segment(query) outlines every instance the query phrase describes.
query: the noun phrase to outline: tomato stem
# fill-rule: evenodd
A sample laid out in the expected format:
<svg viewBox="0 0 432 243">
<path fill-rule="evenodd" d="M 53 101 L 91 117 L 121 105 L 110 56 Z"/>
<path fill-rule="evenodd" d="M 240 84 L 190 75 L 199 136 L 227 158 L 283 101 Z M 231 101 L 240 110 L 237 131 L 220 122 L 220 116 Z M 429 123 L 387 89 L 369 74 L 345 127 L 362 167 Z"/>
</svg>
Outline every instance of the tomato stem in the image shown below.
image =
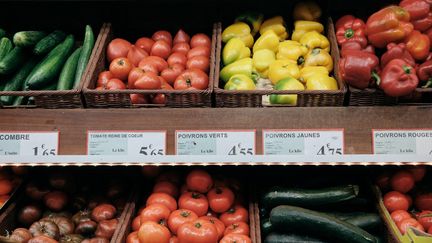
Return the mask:
<svg viewBox="0 0 432 243">
<path fill-rule="evenodd" d="M 196 229 L 197 228 L 201 228 L 202 224 L 201 226 L 201 222 L 200 224 L 199 222 L 195 224 Z"/>
<path fill-rule="evenodd" d="M 181 216 L 186 218 L 187 217 L 190 215 L 190 212 L 186 211 L 182 211 L 180 214 Z"/>
<path fill-rule="evenodd" d="M 346 30 L 344 35 L 345 37 L 345 38 L 349 39 L 353 37 L 354 35 L 354 31 L 350 28 Z"/>
<path fill-rule="evenodd" d="M 222 188 L 219 187 L 215 188 L 216 195 L 217 194 L 222 194 L 223 191 Z"/>
<path fill-rule="evenodd" d="M 197 193 L 193 192 L 191 196 L 193 197 L 191 198 L 198 199 L 201 197 L 200 193 Z"/>
</svg>

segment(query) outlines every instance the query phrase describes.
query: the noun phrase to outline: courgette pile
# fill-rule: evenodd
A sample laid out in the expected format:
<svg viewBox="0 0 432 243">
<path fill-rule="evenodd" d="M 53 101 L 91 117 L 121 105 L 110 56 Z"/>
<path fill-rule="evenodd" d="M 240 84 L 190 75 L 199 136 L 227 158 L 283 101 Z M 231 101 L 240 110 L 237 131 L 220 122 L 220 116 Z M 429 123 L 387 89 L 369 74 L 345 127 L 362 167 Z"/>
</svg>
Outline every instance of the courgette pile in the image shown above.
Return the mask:
<svg viewBox="0 0 432 243">
<path fill-rule="evenodd" d="M 77 88 L 88 62 L 95 43 L 94 32 L 88 24 L 85 29 L 84 40 L 82 46 L 77 46 L 75 38 L 72 34 L 68 34 L 60 30 L 56 30 L 48 34 L 43 31 L 21 31 L 16 33 L 9 39 L 5 30 L 0 29 L 0 91 L 48 90 L 68 90 Z M 33 99 L 16 96 L 0 96 L 0 102 L 4 105 L 19 105 L 31 103 Z"/>
<path fill-rule="evenodd" d="M 381 242 L 380 238 L 373 235 L 380 232 L 382 225 L 380 216 L 375 212 L 370 212 L 370 207 L 365 207 L 364 210 L 352 212 L 352 210 L 359 210 L 356 205 L 363 201 L 359 196 L 359 185 L 343 185 L 333 187 L 305 189 L 277 187 L 267 190 L 261 197 L 260 207 L 261 213 L 261 233 L 265 243 L 295 243 L 306 242 L 310 243 L 335 242 L 366 243 L 370 243 Z"/>
</svg>

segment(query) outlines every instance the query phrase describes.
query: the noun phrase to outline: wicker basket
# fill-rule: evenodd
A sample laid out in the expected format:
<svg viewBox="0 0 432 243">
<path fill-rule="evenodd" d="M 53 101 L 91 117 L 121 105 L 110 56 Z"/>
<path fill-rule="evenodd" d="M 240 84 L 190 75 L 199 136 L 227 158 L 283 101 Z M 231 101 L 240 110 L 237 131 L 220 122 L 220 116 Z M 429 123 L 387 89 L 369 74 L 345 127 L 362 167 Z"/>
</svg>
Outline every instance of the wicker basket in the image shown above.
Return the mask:
<svg viewBox="0 0 432 243">
<path fill-rule="evenodd" d="M 0 96 L 13 96 L 17 97 L 22 96 L 28 98 L 34 98 L 34 105 L 29 105 L 11 106 L 0 104 L 0 108 L 41 108 L 56 109 L 83 108 L 83 101 L 81 93 L 84 83 L 85 78 L 88 74 L 90 65 L 87 65 L 80 82 L 77 88 L 70 90 L 43 90 L 21 91 L 0 91 Z M 93 50 L 89 60 L 89 64 L 92 59 L 94 59 L 97 47 L 97 43 L 99 43 L 102 36 L 102 30 L 106 27 L 103 24 L 97 36 Z"/>
<path fill-rule="evenodd" d="M 394 105 L 398 104 L 398 98 L 387 96 L 382 90 L 374 88 L 368 88 L 363 90 L 359 89 L 349 86 L 348 89 L 349 90 L 348 95 L 348 105 L 351 106 L 375 106 Z"/>
<path fill-rule="evenodd" d="M 95 90 L 98 75 L 101 71 L 106 70 L 106 49 L 109 43 L 113 38 L 113 29 L 111 24 L 107 24 L 101 39 L 100 45 L 94 59 L 92 61 L 90 73 L 86 78 L 83 90 L 87 106 L 93 108 L 107 108 L 142 107 L 211 107 L 211 96 L 213 89 L 213 81 L 215 69 L 216 32 L 216 25 L 213 26 L 212 35 L 212 46 L 210 60 L 209 87 L 205 90 L 140 90 L 136 89 L 128 90 Z M 165 94 L 167 98 L 166 104 L 159 105 L 153 104 L 142 104 L 136 105 L 131 103 L 130 94 L 142 94 L 146 95 Z"/>
<path fill-rule="evenodd" d="M 339 90 L 333 91 L 318 91 L 320 90 L 311 91 L 267 90 L 234 91 L 228 90 L 224 90 L 219 78 L 220 63 L 221 59 L 222 43 L 221 37 L 222 25 L 218 24 L 218 43 L 216 53 L 216 72 L 214 88 L 216 99 L 216 107 L 252 107 L 275 106 L 282 106 L 286 107 L 286 105 L 271 105 L 266 101 L 266 97 L 272 94 L 298 94 L 297 102 L 296 106 L 304 107 L 309 106 L 343 106 L 344 98 L 347 89 L 337 76 L 339 54 L 332 20 L 329 17 L 327 25 L 327 31 L 331 46 L 331 56 L 332 56 L 335 68 L 334 70 L 335 76 L 338 82 Z"/>
</svg>

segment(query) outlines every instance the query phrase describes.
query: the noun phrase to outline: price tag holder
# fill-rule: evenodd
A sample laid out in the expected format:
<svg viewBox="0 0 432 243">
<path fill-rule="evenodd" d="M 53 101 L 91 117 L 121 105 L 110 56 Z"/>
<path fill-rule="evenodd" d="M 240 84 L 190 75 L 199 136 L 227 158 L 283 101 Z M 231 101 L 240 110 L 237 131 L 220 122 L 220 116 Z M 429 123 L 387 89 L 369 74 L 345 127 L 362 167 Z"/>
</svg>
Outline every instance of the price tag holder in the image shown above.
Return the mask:
<svg viewBox="0 0 432 243">
<path fill-rule="evenodd" d="M 344 154 L 344 129 L 311 130 L 299 130 L 295 129 L 279 130 L 272 130 L 263 130 L 263 151 L 264 155 L 340 155 Z"/>
<path fill-rule="evenodd" d="M 175 142 L 177 155 L 217 155 L 240 156 L 255 155 L 256 150 L 255 141 L 256 130 L 178 130 L 176 133 L 176 140 Z"/>
<path fill-rule="evenodd" d="M 87 131 L 87 155 L 128 155 L 157 156 L 161 156 L 166 154 L 166 131 Z"/>
<path fill-rule="evenodd" d="M 396 154 L 427 155 L 432 155 L 432 129 L 396 129 L 392 130 L 388 129 L 372 129 L 372 146 L 374 154 Z"/>
<path fill-rule="evenodd" d="M 5 156 L 45 156 L 56 155 L 58 154 L 59 140 L 59 131 L 49 132 L 30 132 L 12 131 L 10 132 L 0 132 L 0 155 Z"/>
</svg>

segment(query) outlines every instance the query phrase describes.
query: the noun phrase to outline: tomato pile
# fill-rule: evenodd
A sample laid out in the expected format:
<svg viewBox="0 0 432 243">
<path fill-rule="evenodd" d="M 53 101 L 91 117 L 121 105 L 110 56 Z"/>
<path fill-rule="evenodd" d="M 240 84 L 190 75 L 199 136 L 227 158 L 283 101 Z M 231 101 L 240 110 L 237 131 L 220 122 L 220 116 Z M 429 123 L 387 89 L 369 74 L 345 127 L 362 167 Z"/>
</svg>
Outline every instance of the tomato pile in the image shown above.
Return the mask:
<svg viewBox="0 0 432 243">
<path fill-rule="evenodd" d="M 250 243 L 249 232 L 249 218 L 248 211 L 243 204 L 238 182 L 229 179 L 217 180 L 204 170 L 193 170 L 187 174 L 184 185 L 180 186 L 181 179 L 177 173 L 168 172 L 159 176 L 151 194 L 147 199 L 145 204 L 139 211 L 132 223 L 132 231 L 127 238 L 127 243 L 147 243 L 151 242 L 166 243 L 189 243 L 193 242 L 212 243 Z"/>
<path fill-rule="evenodd" d="M 151 38 L 145 37 L 141 37 L 133 44 L 126 40 L 119 38 L 114 39 L 109 43 L 106 55 L 109 62 L 109 70 L 101 72 L 98 77 L 96 89 L 105 90 L 137 89 L 142 90 L 203 90 L 207 88 L 209 84 L 209 76 L 211 44 L 211 40 L 206 34 L 200 33 L 196 34 L 191 37 L 185 32 L 180 29 L 173 38 L 170 32 L 164 30 L 156 31 Z M 132 104 L 145 104 L 149 103 L 158 104 L 166 104 L 166 99 L 165 94 L 148 95 L 136 94 L 130 94 Z"/>
<path fill-rule="evenodd" d="M 14 172 L 8 171 L 4 169 L 1 169 L 0 172 L 0 208 L 2 208 L 4 204 L 8 201 L 10 197 L 12 192 L 17 186 L 20 182 L 20 179 L 16 176 Z"/>
<path fill-rule="evenodd" d="M 408 169 L 399 170 L 391 174 L 386 173 L 379 176 L 376 182 L 381 189 L 388 192 L 383 196 L 383 201 L 393 220 L 402 234 L 405 234 L 409 227 L 413 227 L 424 232 L 432 233 L 432 194 L 429 182 L 425 180 L 426 167 L 416 166 Z"/>
</svg>

